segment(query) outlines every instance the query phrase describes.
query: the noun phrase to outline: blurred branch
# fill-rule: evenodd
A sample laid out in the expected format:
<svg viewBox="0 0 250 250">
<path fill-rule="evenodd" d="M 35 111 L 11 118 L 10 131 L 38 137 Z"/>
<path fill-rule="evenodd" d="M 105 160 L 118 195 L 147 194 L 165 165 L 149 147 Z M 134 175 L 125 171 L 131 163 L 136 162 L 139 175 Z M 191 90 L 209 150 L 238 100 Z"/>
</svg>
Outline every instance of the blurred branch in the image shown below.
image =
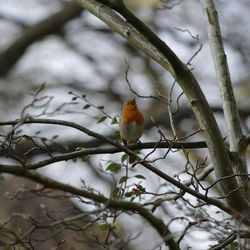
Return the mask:
<svg viewBox="0 0 250 250">
<path fill-rule="evenodd" d="M 139 31 L 132 25 L 124 20 L 121 16 L 115 13 L 112 9 L 101 3 L 97 1 L 85 1 L 77 0 L 78 3 L 84 8 L 89 11 L 96 16 L 106 23 L 113 31 L 119 34 L 129 41 L 130 43 L 144 53 L 152 58 L 165 68 L 169 70 L 171 69 L 168 60 L 160 53 L 158 51 L 153 45 L 149 43 Z M 151 52 L 154 51 L 154 53 Z"/>
<path fill-rule="evenodd" d="M 80 15 L 82 9 L 74 1 L 70 1 L 72 2 L 67 3 L 63 9 L 57 13 L 38 23 L 33 26 L 28 28 L 22 33 L 20 37 L 15 40 L 4 52 L 0 53 L 0 77 L 6 75 L 12 68 L 15 64 L 22 56 L 30 45 L 40 39 L 50 34 L 53 34 L 59 31 L 63 26 L 67 22 Z"/>
</svg>

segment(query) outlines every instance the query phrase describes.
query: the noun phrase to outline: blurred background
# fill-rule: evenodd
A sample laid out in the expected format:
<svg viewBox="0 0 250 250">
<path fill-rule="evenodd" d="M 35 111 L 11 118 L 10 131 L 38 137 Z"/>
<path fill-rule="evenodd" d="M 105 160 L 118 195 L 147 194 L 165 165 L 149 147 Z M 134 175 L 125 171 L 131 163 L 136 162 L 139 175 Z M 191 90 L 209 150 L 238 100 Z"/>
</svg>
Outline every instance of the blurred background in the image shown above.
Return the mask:
<svg viewBox="0 0 250 250">
<path fill-rule="evenodd" d="M 141 142 L 158 141 L 160 136 L 151 120 L 152 116 L 168 139 L 188 137 L 187 141 L 197 141 L 205 139 L 197 132 L 199 128 L 183 93 L 168 72 L 129 45 L 124 39 L 115 34 L 101 21 L 77 5 L 74 1 L 50 0 L 0 0 L 0 119 L 3 121 L 32 116 L 40 118 L 53 118 L 72 121 L 101 134 L 119 140 L 117 121 L 125 99 L 136 97 L 137 103 L 146 118 L 145 130 Z M 125 4 L 163 39 L 167 44 L 194 73 L 215 115 L 222 133 L 226 137 L 225 127 L 217 81 L 209 49 L 202 10 L 198 0 L 125 0 Z M 248 0 L 235 1 L 217 0 L 216 5 L 219 16 L 224 43 L 237 102 L 245 134 L 249 131 L 250 53 L 250 4 Z M 27 162 L 36 162 L 55 154 L 69 152 L 82 148 L 97 147 L 104 146 L 102 142 L 69 128 L 58 125 L 22 125 L 15 133 L 15 141 L 12 150 L 17 158 L 21 158 Z M 0 185 L 1 197 L 0 220 L 1 224 L 16 212 L 39 217 L 46 209 L 57 215 L 68 210 L 74 215 L 83 210 L 89 210 L 90 206 L 74 197 L 59 200 L 60 194 L 51 192 L 51 197 L 47 197 L 44 193 L 34 199 L 24 190 L 37 189 L 36 185 L 21 178 L 3 175 Z M 125 168 L 117 173 L 106 172 L 106 167 L 112 162 L 120 162 L 123 153 L 108 155 L 92 155 L 83 159 L 52 164 L 37 171 L 57 180 L 77 186 L 96 190 L 109 196 L 114 181 L 124 175 Z M 131 217 L 124 214 L 119 219 L 119 228 L 120 239 L 128 242 L 125 249 L 158 249 L 161 240 L 153 229 L 145 226 L 145 222 L 138 216 Z M 150 155 L 149 160 L 161 159 L 153 163 L 163 171 L 182 180 L 188 179 L 188 175 L 184 173 L 186 160 L 180 152 L 170 152 L 165 156 L 166 150 L 162 149 Z M 66 231 L 63 236 L 55 236 L 46 241 L 38 242 L 36 249 L 55 249 L 60 237 L 68 240 L 58 249 L 78 249 L 84 245 L 85 249 L 104 249 L 97 244 L 91 245 L 91 233 L 84 232 L 85 243 L 74 241 L 84 233 L 77 232 L 75 236 Z M 150 192 L 169 192 L 172 187 L 142 168 L 138 167 L 130 170 L 129 191 L 135 183 L 144 187 Z M 201 227 L 198 234 L 194 229 L 182 243 L 183 248 L 189 246 L 193 249 L 205 249 L 217 240 L 216 233 Z M 167 222 L 181 212 L 184 216 L 194 216 L 194 211 L 181 202 L 171 201 L 155 212 Z M 190 152 L 190 161 L 194 163 L 203 161 L 209 153 L 204 149 Z M 170 223 L 170 227 L 178 235 L 186 221 Z M 1 127 L 0 133 L 2 142 L 12 127 Z M 21 188 L 21 198 L 9 200 L 9 195 L 14 193 Z M 1 158 L 4 163 L 14 163 L 13 159 L 6 158 L 1 150 Z M 13 223 L 19 230 L 24 231 L 26 226 Z M 149 201 L 153 197 L 147 196 L 143 202 Z M 142 157 L 151 151 L 143 150 Z M 139 174 L 145 178 L 131 178 Z M 94 225 L 91 232 L 99 229 Z M 173 124 L 176 134 L 170 129 Z M 42 232 L 43 236 L 50 233 Z M 212 213 L 217 212 L 210 208 Z M 17 220 L 20 224 L 22 219 Z"/>
</svg>

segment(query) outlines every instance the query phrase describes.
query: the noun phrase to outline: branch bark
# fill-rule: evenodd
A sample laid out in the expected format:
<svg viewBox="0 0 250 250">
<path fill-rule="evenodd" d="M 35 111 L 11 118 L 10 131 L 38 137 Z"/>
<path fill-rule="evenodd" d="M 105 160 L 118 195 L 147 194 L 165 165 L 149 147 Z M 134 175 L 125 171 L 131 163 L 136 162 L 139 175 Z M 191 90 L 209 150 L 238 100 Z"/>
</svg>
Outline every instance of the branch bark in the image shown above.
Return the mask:
<svg viewBox="0 0 250 250">
<path fill-rule="evenodd" d="M 247 174 L 247 166 L 245 156 L 245 148 L 243 141 L 243 134 L 239 118 L 239 114 L 234 96 L 232 84 L 229 70 L 227 61 L 227 57 L 224 50 L 223 42 L 220 28 L 218 15 L 213 0 L 201 0 L 202 5 L 207 28 L 208 39 L 218 81 L 223 106 L 224 116 L 226 121 L 227 129 L 227 134 L 229 139 L 230 151 L 235 152 L 237 156 L 238 156 L 233 165 L 235 172 L 242 174 Z M 246 180 L 246 178 L 238 178 L 241 186 Z M 245 190 L 247 193 L 247 188 Z"/>
</svg>

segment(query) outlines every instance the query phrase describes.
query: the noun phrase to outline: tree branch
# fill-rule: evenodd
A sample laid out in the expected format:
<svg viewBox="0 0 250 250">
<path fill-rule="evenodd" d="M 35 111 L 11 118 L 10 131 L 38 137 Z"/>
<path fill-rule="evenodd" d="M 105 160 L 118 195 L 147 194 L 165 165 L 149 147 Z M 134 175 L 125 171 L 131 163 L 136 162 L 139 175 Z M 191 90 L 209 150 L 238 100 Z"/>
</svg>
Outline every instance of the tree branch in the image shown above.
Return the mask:
<svg viewBox="0 0 250 250">
<path fill-rule="evenodd" d="M 217 76 L 219 85 L 220 93 L 222 99 L 223 109 L 227 127 L 227 133 L 229 140 L 230 150 L 237 153 L 238 157 L 235 162 L 234 167 L 236 173 L 247 174 L 247 166 L 245 156 L 245 148 L 243 143 L 242 145 L 243 134 L 240 122 L 238 109 L 237 108 L 235 99 L 229 70 L 227 62 L 227 58 L 224 49 L 223 42 L 220 29 L 219 21 L 217 13 L 213 0 L 201 0 L 202 5 L 207 27 L 208 39 Z M 246 178 L 239 178 L 240 186 L 245 182 Z"/>
<path fill-rule="evenodd" d="M 34 170 L 48 165 L 56 162 L 65 161 L 72 159 L 74 159 L 80 157 L 85 157 L 89 155 L 104 154 L 111 154 L 123 152 L 122 150 L 115 147 L 104 147 L 100 148 L 91 148 L 79 150 L 72 152 L 54 156 L 36 163 L 24 165 L 26 169 L 32 169 Z M 150 143 L 145 143 L 129 145 L 126 147 L 130 149 L 130 150 L 149 149 L 154 149 L 156 144 L 157 144 L 157 148 L 168 148 L 179 149 L 184 148 L 188 149 L 193 148 L 202 148 L 207 146 L 204 142 L 179 143 L 170 143 L 166 142 L 158 143 L 152 142 Z"/>
<path fill-rule="evenodd" d="M 224 50 L 223 42 L 220 29 L 218 16 L 213 0 L 201 0 L 202 5 L 204 14 L 206 21 L 208 40 L 213 59 L 214 65 L 218 80 L 225 118 L 226 119 L 229 142 L 231 151 L 236 152 L 242 154 L 240 147 L 240 142 L 243 136 L 243 134 L 240 123 L 238 110 L 237 108 L 235 99 L 227 61 L 227 57 Z"/>
<path fill-rule="evenodd" d="M 151 142 L 137 144 L 133 144 L 126 146 L 126 147 L 107 137 L 92 131 L 88 129 L 73 122 L 55 119 L 46 119 L 28 118 L 19 120 L 0 122 L 0 126 L 16 125 L 27 124 L 42 124 L 59 125 L 73 128 L 78 130 L 92 137 L 112 145 L 116 147 L 94 148 L 90 148 L 62 154 L 62 155 L 55 156 L 47 160 L 43 160 L 37 164 L 33 164 L 34 169 L 45 166 L 45 165 L 53 163 L 58 161 L 67 160 L 92 154 L 103 154 L 123 152 L 130 154 L 136 149 L 143 149 L 166 148 L 180 149 L 184 148 L 188 149 L 195 148 L 207 148 L 206 142 L 202 141 L 194 142 L 181 142 L 175 141 Z"/>
<path fill-rule="evenodd" d="M 111 153 L 124 151 L 128 153 L 133 152 L 132 150 L 138 148 L 154 148 L 157 143 L 152 143 L 136 144 L 129 146 L 129 149 L 114 141 L 106 137 L 85 128 L 75 123 L 67 121 L 51 119 L 39 119 L 30 118 L 20 121 L 20 120 L 0 122 L 0 126 L 7 125 L 12 125 L 29 123 L 38 123 L 67 126 L 77 129 L 89 135 L 107 142 L 111 144 L 117 148 L 110 147 L 106 148 L 86 149 L 57 156 L 52 157 L 49 159 L 43 160 L 33 164 L 28 164 L 24 166 L 13 165 L 8 165 L 7 169 L 8 168 L 14 168 L 23 169 L 25 166 L 25 170 L 37 169 L 50 164 L 61 161 L 72 159 L 78 157 L 85 156 L 86 154 L 107 153 Z M 219 201 L 197 192 L 184 184 L 167 175 L 143 160 L 138 158 L 136 154 L 134 155 L 140 160 L 139 163 L 152 172 L 161 177 L 165 180 L 171 183 L 175 186 L 179 188 L 183 191 L 188 193 L 204 201 L 214 205 L 227 212 L 230 214 L 231 213 L 231 209 Z M 161 148 L 164 147 L 179 148 L 185 146 L 189 147 L 206 146 L 205 142 L 191 143 L 164 142 L 159 144 Z M 3 168 L 7 167 L 4 165 L 0 165 Z"/>
<path fill-rule="evenodd" d="M 103 195 L 92 193 L 85 190 L 81 189 L 62 183 L 41 175 L 37 173 L 24 170 L 18 166 L 14 166 L 10 167 L 10 166 L 5 167 L 1 164 L 0 169 L 1 172 L 9 173 L 27 178 L 42 184 L 47 188 L 58 189 L 70 193 L 74 195 L 81 196 L 92 200 L 104 205 L 107 208 L 114 208 L 119 210 L 128 211 L 136 211 L 152 225 L 163 239 L 166 244 L 169 245 L 170 249 L 176 250 L 180 249 L 179 248 L 178 244 L 174 241 L 173 236 L 163 221 L 154 216 L 151 212 L 141 206 L 140 204 L 121 200 L 108 199 Z"/>
<path fill-rule="evenodd" d="M 200 126 L 203 129 L 206 140 L 217 178 L 233 175 L 232 164 L 230 160 L 217 124 L 212 112 L 201 90 L 197 81 L 190 70 L 180 60 L 168 46 L 158 37 L 141 21 L 128 10 L 121 1 L 115 2 L 114 1 L 102 0 L 102 3 L 94 0 L 78 0 L 79 4 L 84 8 L 103 21 L 115 32 L 116 32 L 122 36 L 138 49 L 146 54 L 161 65 L 170 72 L 182 88 L 190 103 Z M 221 182 L 222 189 L 226 195 L 231 193 L 231 195 L 227 196 L 227 202 L 235 209 L 241 213 L 248 216 L 250 209 L 250 204 L 245 195 L 242 189 L 238 189 L 238 184 L 236 178 L 232 179 Z M 237 190 L 237 192 L 230 193 L 233 190 Z M 116 14 L 116 10 L 120 15 Z"/>
<path fill-rule="evenodd" d="M 67 126 L 74 128 L 90 136 L 97 138 L 106 142 L 116 147 L 118 150 L 123 151 L 129 154 L 133 154 L 141 165 L 162 178 L 167 181 L 171 183 L 183 191 L 195 196 L 196 197 L 217 207 L 230 214 L 231 214 L 232 210 L 228 206 L 217 200 L 197 192 L 166 174 L 161 171 L 155 167 L 151 164 L 141 159 L 132 151 L 128 148 L 116 142 L 111 139 L 99 134 L 92 131 L 73 122 L 66 121 L 53 119 L 39 119 L 30 118 L 20 121 L 20 120 L 4 122 L 0 122 L 0 126 L 7 125 L 13 125 L 23 123 L 23 124 L 28 123 L 38 123 Z M 55 162 L 65 160 L 71 159 L 72 155 L 75 157 L 80 157 L 83 152 L 79 151 L 67 154 L 60 156 L 56 156 L 50 159 L 44 160 L 34 164 L 28 164 L 24 169 L 36 169 Z M 14 168 L 18 168 L 22 170 L 23 166 L 14 165 L 10 165 L 7 167 Z M 133 149 L 138 146 L 134 144 L 129 148 Z M 90 153 L 93 153 L 92 149 L 88 149 Z M 99 149 L 104 152 L 106 149 Z M 6 165 L 0 165 L 2 168 Z"/>
</svg>

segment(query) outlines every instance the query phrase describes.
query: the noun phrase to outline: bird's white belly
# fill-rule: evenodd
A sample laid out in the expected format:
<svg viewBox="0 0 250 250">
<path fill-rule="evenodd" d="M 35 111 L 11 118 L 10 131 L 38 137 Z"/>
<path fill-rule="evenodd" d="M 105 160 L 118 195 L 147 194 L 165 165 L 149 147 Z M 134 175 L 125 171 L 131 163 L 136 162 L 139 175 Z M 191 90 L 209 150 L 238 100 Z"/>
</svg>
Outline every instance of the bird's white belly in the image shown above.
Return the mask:
<svg viewBox="0 0 250 250">
<path fill-rule="evenodd" d="M 122 127 L 123 125 L 123 130 L 122 137 L 129 143 L 133 143 L 137 142 L 140 137 L 141 137 L 143 130 L 144 129 L 140 126 L 134 121 L 135 122 L 132 122 L 127 125 L 121 124 Z"/>
</svg>

